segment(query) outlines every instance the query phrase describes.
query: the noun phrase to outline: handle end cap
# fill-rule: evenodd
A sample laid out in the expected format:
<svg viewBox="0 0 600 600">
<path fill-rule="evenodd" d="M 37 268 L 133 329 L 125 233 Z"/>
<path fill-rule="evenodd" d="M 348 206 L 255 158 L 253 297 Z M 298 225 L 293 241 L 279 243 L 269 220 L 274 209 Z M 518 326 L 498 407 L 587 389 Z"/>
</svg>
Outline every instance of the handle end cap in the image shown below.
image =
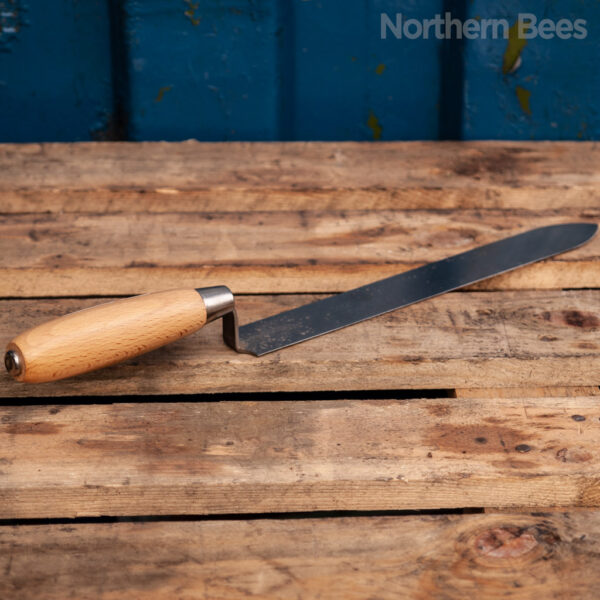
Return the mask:
<svg viewBox="0 0 600 600">
<path fill-rule="evenodd" d="M 22 374 L 23 370 L 23 366 L 20 354 L 13 350 L 8 350 L 5 354 L 4 361 L 6 369 L 10 375 L 16 378 Z"/>
</svg>

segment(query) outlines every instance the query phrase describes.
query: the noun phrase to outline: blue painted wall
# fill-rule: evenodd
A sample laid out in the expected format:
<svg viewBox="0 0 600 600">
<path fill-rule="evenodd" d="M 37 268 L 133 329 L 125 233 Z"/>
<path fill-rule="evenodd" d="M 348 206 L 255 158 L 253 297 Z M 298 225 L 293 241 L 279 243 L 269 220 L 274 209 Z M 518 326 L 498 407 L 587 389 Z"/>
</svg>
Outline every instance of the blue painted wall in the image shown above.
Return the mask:
<svg viewBox="0 0 600 600">
<path fill-rule="evenodd" d="M 493 11 L 498 18 L 506 18 L 512 26 L 515 22 L 520 11 L 535 14 L 538 22 L 546 17 L 557 21 L 562 18 L 587 20 L 588 36 L 584 39 L 542 39 L 538 37 L 527 41 L 520 53 L 520 65 L 513 72 L 505 73 L 503 68 L 504 60 L 509 44 L 506 40 L 479 40 L 466 43 L 463 137 L 467 139 L 547 139 L 551 140 L 572 139 L 598 139 L 600 135 L 600 2 L 587 0 L 556 1 L 530 0 L 526 3 L 518 0 L 504 0 L 495 3 Z M 474 0 L 468 4 L 469 17 L 489 14 L 489 1 Z"/>
<path fill-rule="evenodd" d="M 600 1 L 579 0 L 315 0 L 0 0 L 0 141 L 58 141 L 104 139 L 159 140 L 279 140 L 508 139 L 597 139 L 600 135 Z M 514 44 L 506 40 L 477 40 L 396 39 L 392 34 L 381 40 L 380 13 L 424 20 L 449 10 L 460 18 L 506 18 L 512 25 L 520 12 L 535 13 L 538 18 L 585 18 L 589 32 L 585 40 L 536 39 L 519 48 L 520 66 L 510 72 L 506 69 L 507 52 L 515 52 Z"/>
<path fill-rule="evenodd" d="M 290 59 L 284 68 L 290 68 L 291 88 L 291 104 L 288 108 L 289 133 L 285 137 L 293 139 L 323 140 L 416 139 L 436 139 L 438 135 L 440 52 L 441 42 L 437 40 L 399 40 L 391 36 L 381 40 L 380 14 L 401 12 L 408 18 L 426 18 L 442 10 L 442 0 L 426 0 L 414 1 L 374 0 L 370 2 L 311 1 L 293 2 L 289 19 L 293 37 Z"/>
<path fill-rule="evenodd" d="M 147 0 L 126 3 L 130 98 L 128 137 L 137 140 L 176 140 L 193 137 L 205 140 L 342 139 L 436 139 L 438 130 L 438 102 L 439 42 L 380 40 L 380 12 L 405 10 L 418 18 L 441 10 L 441 0 L 424 0 L 420 3 L 379 0 L 375 2 L 354 2 L 267 0 L 244 2 L 237 0 L 211 0 L 199 1 Z"/>
<path fill-rule="evenodd" d="M 205 140 L 247 140 L 278 139 L 279 88 L 278 47 L 279 25 L 278 4 L 270 0 L 243 2 L 238 0 L 201 2 L 164 0 L 143 0 L 139 2 L 126 2 L 126 33 L 129 51 L 129 111 L 128 136 L 135 140 L 179 140 L 192 137 Z"/>
<path fill-rule="evenodd" d="M 0 0 L 0 142 L 63 141 L 101 139 L 113 136 L 113 97 L 111 67 L 111 43 L 108 4 L 102 0 Z"/>
</svg>

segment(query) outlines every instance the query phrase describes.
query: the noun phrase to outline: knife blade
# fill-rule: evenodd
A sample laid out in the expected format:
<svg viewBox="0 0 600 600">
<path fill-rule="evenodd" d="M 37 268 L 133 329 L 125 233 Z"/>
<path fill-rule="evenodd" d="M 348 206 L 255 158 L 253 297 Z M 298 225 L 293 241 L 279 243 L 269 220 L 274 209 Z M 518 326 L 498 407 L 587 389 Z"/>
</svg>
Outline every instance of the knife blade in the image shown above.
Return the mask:
<svg viewBox="0 0 600 600">
<path fill-rule="evenodd" d="M 459 254 L 239 327 L 233 293 L 226 286 L 158 292 L 114 301 L 63 316 L 22 333 L 8 344 L 5 359 L 6 370 L 18 381 L 37 382 L 54 381 L 114 364 L 152 350 L 196 331 L 210 321 L 223 317 L 223 340 L 236 351 L 261 356 L 395 310 L 469 285 L 576 248 L 590 240 L 597 231 L 597 224 L 571 223 L 538 228 L 487 244 Z"/>
<path fill-rule="evenodd" d="M 596 232 L 597 226 L 593 224 L 566 224 L 539 228 L 491 243 L 343 293 L 239 327 L 239 341 L 237 350 L 260 356 L 427 299 L 437 296 L 575 248 L 589 240 Z"/>
</svg>

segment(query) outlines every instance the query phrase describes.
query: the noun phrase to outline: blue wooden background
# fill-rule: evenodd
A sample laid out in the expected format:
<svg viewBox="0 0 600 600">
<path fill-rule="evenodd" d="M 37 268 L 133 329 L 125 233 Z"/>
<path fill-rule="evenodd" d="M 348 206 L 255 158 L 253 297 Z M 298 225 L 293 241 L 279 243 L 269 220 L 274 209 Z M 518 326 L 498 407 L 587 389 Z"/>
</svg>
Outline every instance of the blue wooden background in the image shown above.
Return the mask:
<svg viewBox="0 0 600 600">
<path fill-rule="evenodd" d="M 311 0 L 0 0 L 0 142 L 14 142 L 122 139 L 135 140 L 367 140 L 458 139 L 599 139 L 600 127 L 600 1 L 589 0 Z M 533 39 L 520 49 L 520 67 L 507 73 L 507 52 L 515 52 L 506 39 L 460 41 L 380 39 L 380 13 L 401 14 L 421 20 L 449 10 L 459 18 L 505 18 L 514 23 L 519 12 L 535 13 L 538 17 L 587 19 L 587 40 Z"/>
</svg>

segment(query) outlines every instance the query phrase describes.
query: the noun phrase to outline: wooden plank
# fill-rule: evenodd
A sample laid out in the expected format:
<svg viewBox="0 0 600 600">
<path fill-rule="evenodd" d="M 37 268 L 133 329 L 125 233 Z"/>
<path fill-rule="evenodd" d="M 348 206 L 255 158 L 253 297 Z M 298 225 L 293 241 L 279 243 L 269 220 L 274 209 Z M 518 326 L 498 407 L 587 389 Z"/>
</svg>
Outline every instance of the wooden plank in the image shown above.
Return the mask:
<svg viewBox="0 0 600 600">
<path fill-rule="evenodd" d="M 85 211 L 133 212 L 285 210 L 454 209 L 459 208 L 549 210 L 567 209 L 591 211 L 590 217 L 597 217 L 600 149 L 593 143 L 497 142 L 443 143 L 420 142 L 344 143 L 236 143 L 220 144 L 189 141 L 181 143 L 136 143 L 0 145 L 0 212 Z"/>
<path fill-rule="evenodd" d="M 509 398 L 546 398 L 551 397 L 556 398 L 586 396 L 600 396 L 600 387 L 596 386 L 588 387 L 576 386 L 564 387 L 515 388 L 494 388 L 483 389 L 463 388 L 454 390 L 454 396 L 457 398 L 474 398 L 483 399 L 485 398 L 497 400 Z M 485 507 L 485 513 L 513 513 L 517 512 L 528 513 L 531 511 L 531 507 Z M 553 512 L 563 512 L 579 510 L 593 510 L 586 507 L 550 507 Z"/>
<path fill-rule="evenodd" d="M 529 507 L 486 507 L 482 510 L 485 514 L 540 514 L 540 511 L 536 511 Z M 593 507 L 583 507 L 580 506 L 576 507 L 545 507 L 541 510 L 544 514 L 549 512 L 556 513 L 573 513 L 577 512 L 582 513 L 593 513 L 597 512 L 597 509 Z M 465 509 L 466 511 L 470 509 Z"/>
<path fill-rule="evenodd" d="M 7 297 L 89 295 L 129 295 L 175 287 L 227 285 L 236 293 L 306 293 L 343 291 L 540 226 L 582 220 L 580 212 L 565 209 L 559 212 L 535 213 L 492 211 L 408 211 L 277 211 L 233 213 L 59 213 L 6 215 L 0 222 L 2 296 Z M 600 287 L 600 235 L 581 248 L 480 284 L 476 289 L 535 289 Z"/>
<path fill-rule="evenodd" d="M 0 566 L 5 574 L 0 581 L 0 594 L 20 600 L 78 598 L 154 600 L 177 598 L 291 598 L 350 599 L 443 598 L 448 600 L 509 598 L 515 600 L 579 598 L 596 599 L 600 576 L 597 547 L 600 540 L 600 518 L 597 512 L 586 514 L 426 516 L 284 520 L 83 524 L 0 528 Z"/>
<path fill-rule="evenodd" d="M 572 398 L 521 398 L 502 401 L 455 399 L 320 401 L 226 401 L 206 403 L 148 403 L 132 404 L 8 406 L 0 408 L 0 518 L 49 518 L 107 515 L 156 515 L 347 510 L 425 509 L 497 506 L 600 506 L 597 462 L 600 457 L 600 427 L 597 397 Z"/>
<path fill-rule="evenodd" d="M 474 388 L 461 388 L 454 390 L 456 398 L 485 398 L 496 399 L 526 397 L 565 397 L 588 396 L 596 396 L 600 395 L 600 386 L 579 386 L 547 387 L 535 388 Z"/>
<path fill-rule="evenodd" d="M 33 385 L 15 383 L 4 372 L 0 376 L 0 398 L 139 394 L 168 394 L 373 389 L 423 389 L 570 386 L 597 386 L 600 369 L 600 348 L 597 337 L 600 324 L 600 290 L 572 291 L 473 292 L 447 294 L 260 358 L 236 353 L 223 343 L 220 322 L 212 323 L 198 333 L 126 363 L 64 381 Z M 8 341 L 20 332 L 51 318 L 98 303 L 97 299 L 9 300 L 0 302 L 0 339 Z M 241 324 L 316 300 L 318 296 L 240 296 L 238 301 Z"/>
</svg>

